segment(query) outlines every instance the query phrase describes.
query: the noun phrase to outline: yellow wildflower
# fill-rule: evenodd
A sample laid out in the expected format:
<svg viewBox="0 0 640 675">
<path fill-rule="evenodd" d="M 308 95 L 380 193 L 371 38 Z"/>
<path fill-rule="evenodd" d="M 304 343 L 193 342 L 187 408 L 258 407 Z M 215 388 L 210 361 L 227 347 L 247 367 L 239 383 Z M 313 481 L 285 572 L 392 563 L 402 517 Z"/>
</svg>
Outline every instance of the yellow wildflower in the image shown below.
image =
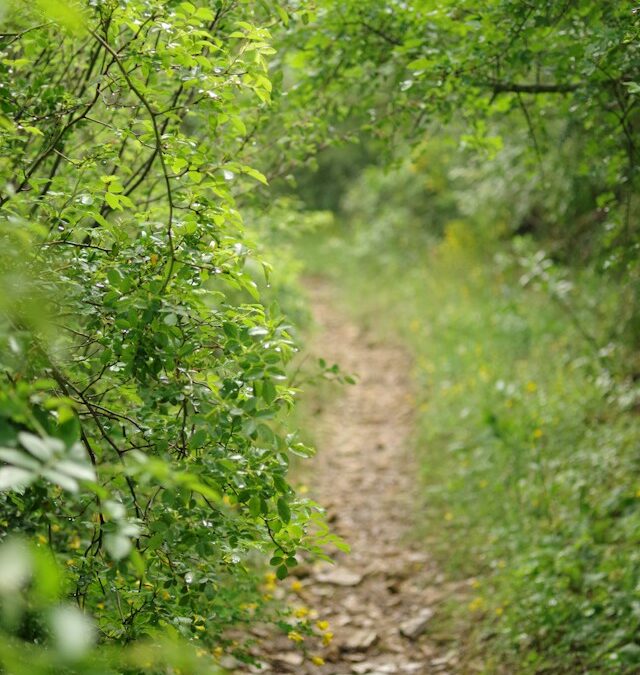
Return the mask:
<svg viewBox="0 0 640 675">
<path fill-rule="evenodd" d="M 215 647 L 212 653 L 213 653 L 214 657 L 218 658 L 222 657 L 222 656 L 224 652 L 222 648 L 223 647 L 218 646 L 216 647 Z"/>
<path fill-rule="evenodd" d="M 474 612 L 478 611 L 482 609 L 484 605 L 484 599 L 479 596 L 475 598 L 469 603 L 468 608 L 470 611 Z"/>
<path fill-rule="evenodd" d="M 532 381 L 530 381 L 526 383 L 526 387 L 525 387 L 527 392 L 532 393 L 536 392 L 538 388 L 536 383 Z"/>
<path fill-rule="evenodd" d="M 47 538 L 43 535 L 38 533 L 37 538 L 38 543 L 42 544 L 46 544 L 47 542 Z"/>
<path fill-rule="evenodd" d="M 329 622 L 325 620 L 320 620 L 316 622 L 316 624 L 317 628 L 322 631 L 327 630 L 329 627 Z"/>
<path fill-rule="evenodd" d="M 504 611 L 502 607 L 497 607 L 495 610 L 495 614 L 498 616 L 500 616 L 502 615 Z"/>
<path fill-rule="evenodd" d="M 312 663 L 316 665 L 320 666 L 325 664 L 325 660 L 320 656 L 316 655 L 312 655 L 311 658 Z"/>
<path fill-rule="evenodd" d="M 334 635 L 332 632 L 328 631 L 322 634 L 322 642 L 324 646 L 328 646 L 330 644 L 333 639 Z"/>
<path fill-rule="evenodd" d="M 51 526 L 51 530 L 54 532 L 59 532 L 60 530 L 60 525 L 56 523 L 55 523 Z"/>
<path fill-rule="evenodd" d="M 291 581 L 291 590 L 297 593 L 301 591 L 303 587 L 301 582 L 299 580 L 295 579 Z"/>
<path fill-rule="evenodd" d="M 298 618 L 304 618 L 309 615 L 309 610 L 307 607 L 301 606 L 303 607 L 299 607 L 294 611 L 294 615 Z"/>
<path fill-rule="evenodd" d="M 265 581 L 264 588 L 268 593 L 276 589 L 276 580 L 277 578 L 274 572 L 267 572 L 264 577 Z"/>
<path fill-rule="evenodd" d="M 290 631 L 287 636 L 290 640 L 294 642 L 299 643 L 304 641 L 304 638 L 299 632 L 295 631 Z"/>
<path fill-rule="evenodd" d="M 242 603 L 240 606 L 241 609 L 249 611 L 254 611 L 257 607 L 257 603 Z"/>
<path fill-rule="evenodd" d="M 540 428 L 536 428 L 533 432 L 533 438 L 535 439 L 539 439 L 543 436 L 543 432 Z"/>
<path fill-rule="evenodd" d="M 77 550 L 81 545 L 81 541 L 79 537 L 75 535 L 69 543 L 69 547 L 73 550 Z"/>
</svg>

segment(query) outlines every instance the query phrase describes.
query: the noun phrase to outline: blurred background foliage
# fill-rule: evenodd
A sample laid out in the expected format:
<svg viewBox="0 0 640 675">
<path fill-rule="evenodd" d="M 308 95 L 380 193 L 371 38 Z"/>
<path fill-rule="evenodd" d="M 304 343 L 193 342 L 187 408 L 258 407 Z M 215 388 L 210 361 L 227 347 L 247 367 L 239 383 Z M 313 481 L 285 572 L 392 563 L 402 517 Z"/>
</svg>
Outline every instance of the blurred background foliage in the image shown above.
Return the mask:
<svg viewBox="0 0 640 675">
<path fill-rule="evenodd" d="M 336 137 L 349 132 L 357 116 L 363 126 L 359 150 L 348 144 L 319 153 L 314 167 L 295 173 L 297 192 L 309 210 L 324 209 L 326 223 L 302 239 L 299 249 L 308 270 L 332 275 L 349 311 L 390 338 L 402 340 L 414 356 L 414 386 L 417 423 L 414 442 L 423 470 L 422 536 L 451 580 L 464 580 L 468 591 L 451 599 L 440 614 L 438 635 L 486 673 L 635 673 L 640 666 L 640 588 L 639 375 L 638 110 L 634 68 L 638 65 L 638 16 L 634 3 L 427 2 L 388 6 L 364 2 L 332 7 L 312 28 L 311 43 L 334 68 L 317 68 L 311 87 L 324 87 L 323 108 L 335 103 Z M 332 93 L 341 77 L 349 84 L 347 96 Z M 313 60 L 307 45 L 299 60 Z"/>
</svg>

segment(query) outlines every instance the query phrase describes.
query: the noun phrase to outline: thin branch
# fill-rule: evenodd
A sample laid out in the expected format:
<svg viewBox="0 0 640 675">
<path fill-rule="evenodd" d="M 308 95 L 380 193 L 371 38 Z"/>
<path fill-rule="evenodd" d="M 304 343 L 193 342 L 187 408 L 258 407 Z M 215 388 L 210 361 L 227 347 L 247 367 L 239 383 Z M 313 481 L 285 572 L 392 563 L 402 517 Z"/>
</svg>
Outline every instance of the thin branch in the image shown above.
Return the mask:
<svg viewBox="0 0 640 675">
<path fill-rule="evenodd" d="M 173 198 L 171 182 L 166 164 L 163 150 L 161 133 L 157 121 L 158 114 L 152 107 L 148 100 L 133 81 L 123 64 L 118 53 L 99 35 L 95 31 L 91 31 L 94 37 L 112 56 L 129 87 L 149 114 L 155 138 L 156 152 L 159 158 L 164 179 L 169 208 L 167 227 L 167 235 L 169 247 L 169 260 L 166 275 L 161 290 L 161 294 L 165 290 L 172 276 L 175 263 L 175 248 L 173 238 Z"/>
<path fill-rule="evenodd" d="M 491 81 L 484 83 L 480 83 L 481 86 L 490 86 L 495 94 L 504 93 L 536 94 L 551 93 L 555 93 L 564 94 L 576 91 L 580 85 L 576 84 L 554 83 L 546 83 L 533 84 L 496 81 Z"/>
<path fill-rule="evenodd" d="M 542 179 L 545 181 L 545 173 L 542 155 L 537 139 L 536 133 L 528 110 L 520 93 L 518 93 L 517 96 L 518 102 L 523 112 L 534 147 L 539 166 Z"/>
<path fill-rule="evenodd" d="M 111 250 L 100 246 L 81 242 L 76 242 L 68 240 L 56 240 L 52 241 L 47 241 L 42 244 L 42 246 L 59 245 L 67 245 L 80 248 L 92 249 L 97 250 L 108 253 L 112 252 Z"/>
</svg>

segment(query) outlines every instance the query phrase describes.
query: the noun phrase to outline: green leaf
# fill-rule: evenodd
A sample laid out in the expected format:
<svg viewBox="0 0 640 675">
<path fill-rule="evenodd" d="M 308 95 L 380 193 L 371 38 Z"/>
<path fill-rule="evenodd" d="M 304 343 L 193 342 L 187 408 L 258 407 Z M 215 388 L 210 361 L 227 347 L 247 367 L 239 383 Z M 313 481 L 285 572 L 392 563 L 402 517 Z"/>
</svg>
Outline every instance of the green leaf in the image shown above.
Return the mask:
<svg viewBox="0 0 640 675">
<path fill-rule="evenodd" d="M 249 499 L 248 505 L 249 511 L 252 517 L 256 518 L 256 517 L 260 516 L 261 512 L 261 500 L 258 495 L 254 495 Z"/>
<path fill-rule="evenodd" d="M 279 5 L 275 5 L 275 8 L 281 20 L 285 26 L 285 27 L 289 25 L 289 16 L 285 9 Z"/>
<path fill-rule="evenodd" d="M 407 68 L 414 71 L 427 69 L 431 65 L 431 61 L 426 58 L 423 57 L 416 59 L 407 64 Z"/>
<path fill-rule="evenodd" d="M 0 460 L 31 471 L 39 471 L 41 464 L 24 453 L 12 448 L 0 448 Z"/>
<path fill-rule="evenodd" d="M 277 510 L 281 520 L 286 524 L 290 523 L 291 517 L 291 513 L 290 508 L 285 498 L 281 497 L 277 501 Z"/>
<path fill-rule="evenodd" d="M 51 613 L 50 622 L 50 628 L 54 643 L 59 653 L 65 658 L 76 660 L 85 655 L 91 648 L 95 642 L 97 635 L 92 621 L 85 613 L 75 606 L 68 605 L 55 608 Z"/>
<path fill-rule="evenodd" d="M 49 469 L 45 469 L 42 473 L 43 476 L 52 482 L 58 485 L 65 490 L 74 493 L 78 492 L 79 487 L 76 480 L 65 473 L 62 473 L 53 468 Z"/>
<path fill-rule="evenodd" d="M 248 166 L 243 166 L 243 172 L 248 175 L 254 178 L 264 185 L 268 185 L 268 182 L 265 176 L 259 171 L 253 168 Z"/>
<path fill-rule="evenodd" d="M 121 196 L 110 192 L 105 192 L 105 201 L 109 207 L 115 210 L 123 210 L 120 204 Z"/>
<path fill-rule="evenodd" d="M 195 11 L 195 16 L 204 21 L 213 21 L 215 17 L 214 12 L 210 8 L 206 7 L 200 7 Z"/>
<path fill-rule="evenodd" d="M 36 4 L 40 9 L 48 18 L 61 24 L 71 33 L 77 35 L 86 32 L 85 20 L 82 13 L 75 2 L 68 0 L 36 0 Z"/>
<path fill-rule="evenodd" d="M 87 464 L 82 464 L 66 460 L 64 460 L 56 463 L 55 467 L 57 471 L 62 472 L 74 478 L 87 481 L 96 481 L 96 476 L 94 468 Z"/>
<path fill-rule="evenodd" d="M 284 494 L 289 493 L 290 487 L 284 477 L 276 473 L 273 477 L 273 481 L 275 486 L 278 491 Z"/>
<path fill-rule="evenodd" d="M 196 8 L 192 3 L 185 1 L 186 2 L 181 2 L 179 6 L 182 11 L 190 15 L 195 13 L 196 12 Z"/>
<path fill-rule="evenodd" d="M 296 455 L 304 458 L 308 458 L 312 457 L 315 453 L 314 449 L 302 443 L 296 443 L 289 447 L 289 451 Z"/>
<path fill-rule="evenodd" d="M 276 387 L 270 379 L 266 379 L 262 381 L 262 397 L 265 402 L 269 405 L 273 403 L 276 397 L 277 393 Z"/>
</svg>

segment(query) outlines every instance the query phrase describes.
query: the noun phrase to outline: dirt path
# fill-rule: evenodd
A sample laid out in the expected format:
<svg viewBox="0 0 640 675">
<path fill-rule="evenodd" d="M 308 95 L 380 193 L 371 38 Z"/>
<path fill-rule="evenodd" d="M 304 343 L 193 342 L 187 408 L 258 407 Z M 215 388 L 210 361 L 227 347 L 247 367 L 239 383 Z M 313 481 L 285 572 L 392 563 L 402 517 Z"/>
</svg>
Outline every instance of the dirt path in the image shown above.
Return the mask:
<svg viewBox="0 0 640 675">
<path fill-rule="evenodd" d="M 324 665 L 314 665 L 284 639 L 276 642 L 262 672 L 312 675 L 454 673 L 456 656 L 452 653 L 444 654 L 429 638 L 429 629 L 442 592 L 439 577 L 427 555 L 408 539 L 414 516 L 417 468 L 410 454 L 408 440 L 411 429 L 410 363 L 407 354 L 399 347 L 383 343 L 354 324 L 336 308 L 333 288 L 325 281 L 314 279 L 307 284 L 318 332 L 312 351 L 358 377 L 358 385 L 347 387 L 317 411 L 317 425 L 314 430 L 319 451 L 307 476 L 312 496 L 327 508 L 332 528 L 351 545 L 351 554 L 337 554 L 335 565 L 317 564 L 294 584 L 293 603 L 316 609 L 319 619 L 329 621 L 332 643 L 310 651 L 326 660 Z"/>
</svg>

